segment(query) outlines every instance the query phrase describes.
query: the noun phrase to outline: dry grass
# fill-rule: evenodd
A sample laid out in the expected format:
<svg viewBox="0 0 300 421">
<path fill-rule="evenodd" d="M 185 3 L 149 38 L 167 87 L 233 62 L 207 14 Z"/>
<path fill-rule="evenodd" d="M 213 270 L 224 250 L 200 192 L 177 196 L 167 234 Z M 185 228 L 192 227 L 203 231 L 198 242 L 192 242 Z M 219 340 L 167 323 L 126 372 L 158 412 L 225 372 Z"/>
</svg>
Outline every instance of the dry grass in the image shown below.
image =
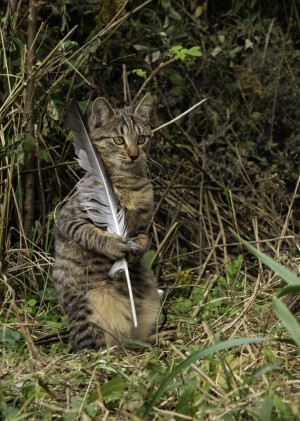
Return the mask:
<svg viewBox="0 0 300 421">
<path fill-rule="evenodd" d="M 54 299 L 50 277 L 52 258 L 40 250 L 11 250 L 8 255 L 5 283 L 7 292 L 1 316 L 5 326 L 15 332 L 21 332 L 23 338 L 15 338 L 10 346 L 3 348 L 1 374 L 4 402 L 1 409 L 9 421 L 22 418 L 78 420 L 98 419 L 143 420 L 146 405 L 160 385 L 178 364 L 196 351 L 204 349 L 219 341 L 232 338 L 259 337 L 283 338 L 287 335 L 271 311 L 271 297 L 280 286 L 279 279 L 250 259 L 233 257 L 232 250 L 242 252 L 238 243 L 231 244 L 222 237 L 223 225 L 215 214 L 206 212 L 207 219 L 202 218 L 211 247 L 203 247 L 203 260 L 199 268 L 191 265 L 180 245 L 182 238 L 178 230 L 173 235 L 173 240 L 166 244 L 159 257 L 162 261 L 154 267 L 161 269 L 161 285 L 166 291 L 165 307 L 168 313 L 168 321 L 164 329 L 175 327 L 180 334 L 179 340 L 161 342 L 155 346 L 145 345 L 138 349 L 118 350 L 104 350 L 100 353 L 68 354 L 68 346 L 61 343 L 37 347 L 32 340 L 61 328 L 65 323 Z M 279 420 L 300 419 L 298 397 L 300 392 L 298 352 L 291 344 L 271 341 L 246 344 L 213 354 L 192 364 L 176 377 L 151 411 L 151 419 L 265 420 L 267 415 Z M 164 209 L 164 202 L 168 203 L 168 214 L 172 214 L 170 206 L 177 206 L 177 221 L 181 214 L 178 206 L 171 201 L 175 194 L 170 183 L 163 189 L 169 193 L 162 197 L 160 212 Z M 19 299 L 10 285 L 19 285 L 18 273 L 31 278 L 30 288 L 23 291 Z M 282 238 L 259 243 L 259 247 L 269 244 L 275 251 Z M 202 186 L 199 190 L 207 200 L 213 197 Z M 164 235 L 158 223 L 154 223 L 154 232 Z M 41 277 L 44 288 L 37 296 L 35 285 L 41 285 Z M 186 202 L 182 202 L 191 214 L 196 210 Z M 219 232 L 218 239 L 225 244 L 215 244 L 214 232 Z M 191 225 L 186 232 L 194 234 Z M 162 179 L 156 184 L 161 189 Z"/>
</svg>

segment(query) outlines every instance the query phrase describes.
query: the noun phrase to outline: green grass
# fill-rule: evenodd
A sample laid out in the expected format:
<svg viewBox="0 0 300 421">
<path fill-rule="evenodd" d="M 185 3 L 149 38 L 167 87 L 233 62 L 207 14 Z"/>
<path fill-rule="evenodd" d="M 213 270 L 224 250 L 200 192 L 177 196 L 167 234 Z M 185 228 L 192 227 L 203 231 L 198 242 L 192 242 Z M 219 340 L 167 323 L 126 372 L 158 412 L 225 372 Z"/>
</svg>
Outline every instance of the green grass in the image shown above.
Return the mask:
<svg viewBox="0 0 300 421">
<path fill-rule="evenodd" d="M 255 302 L 244 312 L 253 293 L 252 285 L 248 284 L 241 256 L 227 265 L 227 276 L 219 278 L 208 292 L 209 281 L 198 286 L 176 288 L 167 298 L 165 305 L 168 310 L 167 328 L 176 328 L 181 337 L 173 341 L 166 341 L 154 346 L 148 344 L 122 349 L 115 349 L 71 355 L 67 345 L 60 342 L 40 347 L 28 343 L 29 334 L 33 339 L 55 331 L 66 326 L 66 319 L 61 315 L 50 282 L 39 295 L 29 292 L 18 300 L 16 307 L 12 307 L 8 296 L 1 313 L 2 328 L 0 337 L 3 347 L 1 358 L 1 411 L 3 419 L 14 421 L 24 419 L 45 420 L 58 419 L 70 421 L 91 419 L 152 420 L 177 419 L 200 420 L 290 420 L 299 419 L 299 373 L 298 349 L 290 342 L 277 340 L 289 338 L 286 330 L 272 312 L 272 293 L 258 290 Z"/>
</svg>

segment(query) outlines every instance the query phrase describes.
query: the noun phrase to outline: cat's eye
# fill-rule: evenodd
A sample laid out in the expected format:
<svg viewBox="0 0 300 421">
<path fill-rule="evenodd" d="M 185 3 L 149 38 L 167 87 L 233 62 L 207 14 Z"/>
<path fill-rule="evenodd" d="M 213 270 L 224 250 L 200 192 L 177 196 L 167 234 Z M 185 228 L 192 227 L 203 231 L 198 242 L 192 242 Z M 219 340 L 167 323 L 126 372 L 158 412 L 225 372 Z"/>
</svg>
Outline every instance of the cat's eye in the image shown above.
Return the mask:
<svg viewBox="0 0 300 421">
<path fill-rule="evenodd" d="M 113 139 L 114 141 L 117 145 L 121 145 L 125 143 L 125 142 L 124 138 L 120 136 L 121 137 L 114 137 Z"/>
<path fill-rule="evenodd" d="M 137 143 L 140 145 L 144 144 L 146 140 L 146 136 L 142 135 L 140 135 L 139 137 L 138 135 Z"/>
</svg>

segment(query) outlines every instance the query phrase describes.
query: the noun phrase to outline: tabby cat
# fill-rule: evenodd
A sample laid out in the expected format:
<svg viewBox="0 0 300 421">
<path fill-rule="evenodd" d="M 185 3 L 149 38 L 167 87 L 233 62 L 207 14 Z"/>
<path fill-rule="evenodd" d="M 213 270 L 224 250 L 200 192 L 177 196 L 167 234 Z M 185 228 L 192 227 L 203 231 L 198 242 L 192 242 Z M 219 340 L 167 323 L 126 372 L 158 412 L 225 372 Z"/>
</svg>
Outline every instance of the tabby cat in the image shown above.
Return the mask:
<svg viewBox="0 0 300 421">
<path fill-rule="evenodd" d="M 135 108 L 128 107 L 114 110 L 102 96 L 94 101 L 89 123 L 90 137 L 103 159 L 112 182 L 119 204 L 125 210 L 125 218 L 128 230 L 128 238 L 112 234 L 106 230 L 95 226 L 89 219 L 81 204 L 81 197 L 78 191 L 63 201 L 55 217 L 55 260 L 53 278 L 59 301 L 70 321 L 70 339 L 73 353 L 86 348 L 98 350 L 102 347 L 121 343 L 126 339 L 147 340 L 148 336 L 154 331 L 160 308 L 160 300 L 157 288 L 157 281 L 143 259 L 143 255 L 149 246 L 148 229 L 153 210 L 153 193 L 152 186 L 146 175 L 146 163 L 151 133 L 149 122 L 152 105 L 151 95 L 147 94 Z M 114 262 L 124 257 L 127 258 L 137 314 L 138 327 L 134 328 L 126 281 L 121 277 L 112 280 L 108 274 Z"/>
</svg>

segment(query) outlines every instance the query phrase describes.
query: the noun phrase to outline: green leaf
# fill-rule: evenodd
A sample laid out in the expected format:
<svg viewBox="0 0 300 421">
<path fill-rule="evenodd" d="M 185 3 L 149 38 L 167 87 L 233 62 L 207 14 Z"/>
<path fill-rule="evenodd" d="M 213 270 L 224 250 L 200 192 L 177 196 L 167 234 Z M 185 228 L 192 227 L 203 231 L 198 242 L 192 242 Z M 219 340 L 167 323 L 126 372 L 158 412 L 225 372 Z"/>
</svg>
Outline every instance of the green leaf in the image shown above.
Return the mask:
<svg viewBox="0 0 300 421">
<path fill-rule="evenodd" d="M 278 293 L 277 297 L 280 298 L 286 295 L 291 294 L 295 295 L 300 294 L 300 285 L 289 285 L 284 288 Z"/>
<path fill-rule="evenodd" d="M 73 396 L 71 399 L 71 403 L 70 405 L 72 409 L 79 410 L 82 406 L 84 399 L 83 397 L 79 396 Z"/>
<path fill-rule="evenodd" d="M 22 49 L 26 46 L 25 45 L 22 40 L 11 35 L 10 34 L 10 38 L 14 43 L 16 45 L 21 49 Z"/>
<path fill-rule="evenodd" d="M 48 161 L 50 157 L 50 154 L 48 150 L 46 149 L 41 149 L 39 152 L 39 157 L 43 160 L 44 160 Z"/>
<path fill-rule="evenodd" d="M 264 375 L 271 371 L 281 369 L 279 368 L 281 367 L 270 364 L 263 364 L 263 365 L 254 371 L 251 375 L 251 382 L 254 381 L 258 380 Z"/>
<path fill-rule="evenodd" d="M 260 420 L 263 421 L 269 421 L 271 420 L 272 410 L 272 402 L 273 400 L 271 396 L 266 396 L 265 399 L 258 404 L 256 409 L 255 412 L 259 417 Z"/>
<path fill-rule="evenodd" d="M 273 401 L 273 406 L 275 410 L 274 412 L 278 414 L 280 414 L 280 418 L 274 417 L 275 420 L 286 421 L 294 420 L 296 418 L 295 417 L 291 409 L 291 405 L 290 402 L 284 402 L 284 397 L 274 393 L 274 390 L 270 390 L 269 393 L 271 394 Z M 260 420 L 263 421 L 265 420 Z"/>
<path fill-rule="evenodd" d="M 131 71 L 133 72 L 131 73 L 135 74 L 140 77 L 145 78 L 146 78 L 147 74 L 145 73 L 147 72 L 142 69 L 135 69 Z"/>
<path fill-rule="evenodd" d="M 127 383 L 125 379 L 121 377 L 116 377 L 101 386 L 101 393 L 104 398 L 107 402 L 118 400 L 121 398 L 126 387 Z"/>
<path fill-rule="evenodd" d="M 149 266 L 152 261 L 156 253 L 155 250 L 148 250 L 144 255 L 144 259 Z"/>
<path fill-rule="evenodd" d="M 56 292 L 54 288 L 52 287 L 48 287 L 44 290 L 40 290 L 39 292 L 39 296 L 45 301 L 52 301 L 56 299 Z"/>
<path fill-rule="evenodd" d="M 14 348 L 21 339 L 22 338 L 21 334 L 17 331 L 3 326 L 4 327 L 0 327 L 0 343 L 4 344 L 5 345 L 9 348 Z"/>
<path fill-rule="evenodd" d="M 22 148 L 24 153 L 27 154 L 32 152 L 35 151 L 35 140 L 33 136 L 29 134 L 27 134 L 26 133 L 25 138 L 22 143 Z"/>
<path fill-rule="evenodd" d="M 176 300 L 173 305 L 176 310 L 176 312 L 180 313 L 181 315 L 185 315 L 189 313 L 193 304 L 191 300 L 187 298 L 181 297 Z"/>
<path fill-rule="evenodd" d="M 202 56 L 202 53 L 200 49 L 200 46 L 195 46 L 193 47 L 188 50 L 187 49 L 187 54 L 194 57 L 198 57 Z"/>
<path fill-rule="evenodd" d="M 73 141 L 73 134 L 74 133 L 70 132 L 67 134 L 66 141 Z"/>
<path fill-rule="evenodd" d="M 34 307 L 36 305 L 37 301 L 36 299 L 31 299 L 27 301 L 27 305 L 30 307 Z"/>
<path fill-rule="evenodd" d="M 174 46 L 170 49 L 170 53 L 171 52 L 174 54 L 178 53 L 179 51 L 183 49 L 183 47 L 179 45 L 175 46 Z"/>
<path fill-rule="evenodd" d="M 175 410 L 178 413 L 190 416 L 194 416 L 196 410 L 195 408 L 196 406 L 194 401 L 195 397 L 197 394 L 197 390 L 196 385 L 194 381 L 190 381 L 183 389 L 177 403 Z"/>
<path fill-rule="evenodd" d="M 175 56 L 175 58 L 179 59 L 183 61 L 184 60 L 188 57 L 199 57 L 203 54 L 202 53 L 200 49 L 200 46 L 194 46 L 189 49 L 187 49 L 177 45 L 178 46 L 174 46 L 169 50 L 168 55 L 172 57 Z"/>
<path fill-rule="evenodd" d="M 262 117 L 262 113 L 258 112 L 253 112 L 251 115 L 251 117 L 254 118 L 252 119 L 257 121 L 260 120 Z"/>
<path fill-rule="evenodd" d="M 273 309 L 275 313 L 289 332 L 292 338 L 298 346 L 299 348 L 300 346 L 300 325 L 296 319 L 290 311 L 283 302 L 282 302 L 276 298 L 273 298 Z"/>
<path fill-rule="evenodd" d="M 167 389 L 169 385 L 176 376 L 182 371 L 198 360 L 205 357 L 212 355 L 217 352 L 233 347 L 270 340 L 272 338 L 255 337 L 257 338 L 238 338 L 226 341 L 221 342 L 196 352 L 191 355 L 185 360 L 180 363 L 176 366 L 162 383 L 159 388 L 154 395 L 147 406 L 144 412 L 144 419 L 148 416 L 154 406 L 160 397 Z"/>
<path fill-rule="evenodd" d="M 170 7 L 168 11 L 170 17 L 175 20 L 178 21 L 182 20 L 181 19 L 181 17 L 179 13 L 177 13 L 173 7 Z"/>
<path fill-rule="evenodd" d="M 55 105 L 54 101 L 51 99 L 50 99 L 47 104 L 47 113 L 52 120 L 57 121 L 59 120 L 59 117 L 58 112 Z"/>
<path fill-rule="evenodd" d="M 171 56 L 171 57 L 175 56 L 178 60 L 180 53 L 180 51 L 184 48 L 181 46 L 176 45 L 178 46 L 173 46 L 169 51 L 167 55 Z"/>
<path fill-rule="evenodd" d="M 232 229 L 230 229 L 231 233 L 247 248 L 250 252 L 264 263 L 285 281 L 290 285 L 300 286 L 300 278 L 293 272 L 276 261 L 266 254 L 261 252 L 250 244 L 237 235 Z"/>
</svg>

